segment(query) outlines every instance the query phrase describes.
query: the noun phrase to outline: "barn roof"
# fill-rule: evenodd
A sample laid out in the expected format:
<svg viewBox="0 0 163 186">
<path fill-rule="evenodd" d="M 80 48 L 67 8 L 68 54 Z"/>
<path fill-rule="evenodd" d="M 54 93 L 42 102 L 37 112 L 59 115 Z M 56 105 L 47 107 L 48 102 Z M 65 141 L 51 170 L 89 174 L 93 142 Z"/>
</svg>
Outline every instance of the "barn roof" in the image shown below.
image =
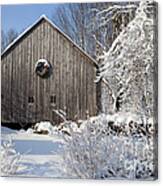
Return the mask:
<svg viewBox="0 0 163 186">
<path fill-rule="evenodd" d="M 49 19 L 44 15 L 43 15 L 38 18 L 40 19 L 38 19 L 30 26 L 24 31 L 15 39 L 5 48 L 1 55 L 1 57 L 2 57 L 22 38 L 34 27 L 43 20 L 47 21 L 49 24 L 59 32 L 66 38 L 75 46 L 92 61 L 95 66 L 97 66 L 97 63 L 95 59 L 94 59 L 88 54 L 80 47 L 67 35 L 58 27 Z"/>
</svg>

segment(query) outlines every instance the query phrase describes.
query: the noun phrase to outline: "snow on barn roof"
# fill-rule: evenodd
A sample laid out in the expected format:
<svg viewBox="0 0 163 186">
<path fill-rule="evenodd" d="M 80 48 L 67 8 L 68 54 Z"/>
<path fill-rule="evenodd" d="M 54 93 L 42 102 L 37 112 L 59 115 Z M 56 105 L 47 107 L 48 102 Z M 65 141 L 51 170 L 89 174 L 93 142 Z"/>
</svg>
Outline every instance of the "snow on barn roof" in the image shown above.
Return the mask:
<svg viewBox="0 0 163 186">
<path fill-rule="evenodd" d="M 45 20 L 54 28 L 59 32 L 66 38 L 75 46 L 90 59 L 91 59 L 91 61 L 95 64 L 93 65 L 97 66 L 97 62 L 88 54 L 80 47 L 67 35 L 58 27 L 48 18 L 44 15 L 41 15 L 35 22 L 26 29 L 15 39 L 5 48 L 1 55 L 1 56 L 5 55 L 6 52 L 11 48 L 27 33 L 36 25 L 40 22 L 40 21 Z"/>
</svg>

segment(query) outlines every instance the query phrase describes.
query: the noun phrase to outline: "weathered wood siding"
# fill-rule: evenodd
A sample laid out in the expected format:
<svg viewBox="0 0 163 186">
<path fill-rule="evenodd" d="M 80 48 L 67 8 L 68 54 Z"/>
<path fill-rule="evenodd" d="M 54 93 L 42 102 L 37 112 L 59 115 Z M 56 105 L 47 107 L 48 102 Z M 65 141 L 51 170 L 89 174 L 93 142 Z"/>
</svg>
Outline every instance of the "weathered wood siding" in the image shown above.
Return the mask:
<svg viewBox="0 0 163 186">
<path fill-rule="evenodd" d="M 89 115 L 91 116 L 96 114 L 96 86 L 94 82 L 95 76 L 95 67 L 91 59 L 80 50 L 61 33 L 45 20 L 43 20 L 34 27 L 5 54 L 2 57 L 1 65 L 2 89 L 2 121 L 16 122 L 23 123 L 35 122 L 43 120 L 49 120 L 59 124 L 60 120 L 53 110 L 55 109 L 59 110 L 60 109 L 66 112 L 68 119 L 85 119 Z M 36 75 L 34 68 L 37 60 L 42 58 L 47 60 L 51 63 L 53 70 L 52 74 L 48 79 L 43 79 Z M 50 96 L 56 96 L 56 103 L 50 103 Z M 29 103 L 29 97 L 34 97 L 34 103 Z"/>
</svg>

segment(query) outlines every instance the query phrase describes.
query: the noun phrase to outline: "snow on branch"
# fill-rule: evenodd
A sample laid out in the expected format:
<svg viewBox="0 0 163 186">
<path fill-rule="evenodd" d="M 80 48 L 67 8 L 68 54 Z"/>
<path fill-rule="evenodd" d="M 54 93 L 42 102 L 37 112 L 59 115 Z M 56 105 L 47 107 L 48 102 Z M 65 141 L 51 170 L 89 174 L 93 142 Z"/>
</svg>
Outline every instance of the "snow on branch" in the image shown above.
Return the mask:
<svg viewBox="0 0 163 186">
<path fill-rule="evenodd" d="M 101 15 L 106 14 L 108 17 L 108 15 L 112 15 L 114 12 L 115 10 L 115 12 L 120 11 L 118 12 L 129 11 L 135 9 L 137 9 L 138 6 L 134 4 L 130 5 L 132 4 L 129 4 L 125 5 L 113 5 L 108 8 L 105 9 L 97 13 L 98 16 L 103 16 Z"/>
<path fill-rule="evenodd" d="M 66 121 L 66 113 L 62 110 L 61 109 L 59 110 L 53 109 L 54 112 L 62 119 L 64 120 L 62 121 Z"/>
<path fill-rule="evenodd" d="M 118 97 L 122 89 L 127 90 L 124 92 L 125 100 L 124 109 L 134 109 L 135 111 L 144 112 L 148 115 L 152 113 L 153 103 L 153 82 L 154 72 L 153 70 L 155 61 L 153 57 L 154 57 L 155 51 L 154 46 L 155 42 L 154 38 L 155 26 L 154 18 L 155 20 L 155 6 L 152 1 L 141 1 L 138 8 L 137 8 L 135 17 L 122 31 L 114 41 L 108 52 L 103 56 L 103 62 L 99 68 L 99 72 L 97 76 L 97 82 L 104 78 L 108 83 L 113 91 L 114 96 Z M 109 8 L 109 10 L 115 10 L 116 5 L 114 8 Z M 104 11 L 105 13 L 108 11 Z"/>
<path fill-rule="evenodd" d="M 100 22 L 99 28 L 100 27 L 107 26 L 105 25 L 110 23 L 108 22 L 115 20 L 116 17 L 121 14 L 121 15 L 125 13 L 125 14 L 135 10 L 137 9 L 137 5 L 133 5 L 127 4 L 129 5 L 114 5 L 108 8 L 98 12 L 97 15 L 98 18 L 99 16 Z"/>
<path fill-rule="evenodd" d="M 16 152 L 13 141 L 11 140 L 13 139 L 8 139 L 10 140 L 6 140 L 2 142 L 1 147 L 0 159 L 1 163 L 1 172 L 2 176 L 7 176 L 16 174 L 17 171 L 19 167 L 19 164 L 21 156 L 20 154 Z"/>
<path fill-rule="evenodd" d="M 69 127 L 70 135 L 66 137 L 64 134 L 65 147 L 63 156 L 64 164 L 64 169 L 65 173 L 69 176 L 74 178 L 95 179 L 122 178 L 135 179 L 135 178 L 142 179 L 149 179 L 153 177 L 154 173 L 154 167 L 153 165 L 154 157 L 150 155 L 153 151 L 153 140 L 152 136 L 154 132 L 150 133 L 145 129 L 148 128 L 148 123 L 152 126 L 148 121 L 144 122 L 140 115 L 129 113 L 119 113 L 111 115 L 106 115 L 102 114 L 96 117 L 92 117 L 82 122 L 79 128 L 80 132 L 72 129 L 71 122 L 65 124 Z"/>
</svg>

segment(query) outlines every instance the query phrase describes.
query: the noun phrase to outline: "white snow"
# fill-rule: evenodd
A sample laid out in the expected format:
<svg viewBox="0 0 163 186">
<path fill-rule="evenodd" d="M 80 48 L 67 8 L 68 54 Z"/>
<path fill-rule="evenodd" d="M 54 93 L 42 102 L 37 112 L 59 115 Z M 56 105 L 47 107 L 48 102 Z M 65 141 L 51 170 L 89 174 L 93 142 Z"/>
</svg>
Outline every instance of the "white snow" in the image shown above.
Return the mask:
<svg viewBox="0 0 163 186">
<path fill-rule="evenodd" d="M 63 169 L 61 165 L 62 164 L 62 160 L 60 155 L 45 155 L 47 156 L 39 155 L 26 155 L 24 156 L 23 156 L 20 162 L 21 166 L 18 173 L 17 172 L 16 176 L 29 177 L 45 177 L 62 178 L 66 177 L 67 176 L 63 173 Z"/>
<path fill-rule="evenodd" d="M 131 179 L 135 178 L 135 169 L 137 175 L 140 175 L 136 169 L 136 165 L 145 176 L 141 178 L 151 178 L 148 172 L 144 173 L 143 166 L 145 167 L 145 171 L 148 171 L 148 167 L 153 172 L 153 155 L 151 155 L 154 147 L 152 137 L 148 138 L 144 135 L 138 138 L 132 136 L 132 130 L 137 131 L 133 128 L 128 128 L 128 123 L 133 122 L 133 127 L 136 122 L 138 125 L 142 123 L 141 116 L 130 113 L 122 113 L 109 115 L 102 114 L 98 116 L 92 117 L 86 120 L 81 120 L 78 122 L 66 121 L 60 125 L 60 132 L 53 133 L 53 135 L 48 135 L 36 134 L 30 129 L 27 131 L 18 131 L 10 130 L 2 126 L 2 143 L 11 137 L 14 145 L 13 152 L 16 154 L 20 154 L 21 158 L 16 160 L 16 170 L 14 167 L 14 172 L 4 175 L 13 176 L 40 177 L 70 178 L 102 178 L 106 175 L 110 178 L 126 178 Z M 126 136 L 120 133 L 115 133 L 117 128 L 113 129 L 108 127 L 114 126 L 127 130 Z M 43 130 L 49 128 L 53 131 L 50 124 L 47 123 L 47 128 L 44 126 L 46 122 L 40 122 L 37 126 L 41 125 Z M 70 135 L 64 134 L 65 129 Z M 110 126 L 109 122 L 114 123 Z M 5 155 L 4 163 L 7 158 Z M 8 167 L 9 163 L 5 166 Z M 152 122 L 152 119 L 148 120 Z M 80 128 L 78 125 L 80 122 Z M 12 156 L 11 161 L 12 163 Z"/>
<path fill-rule="evenodd" d="M 11 138 L 7 141 L 2 141 L 0 157 L 1 165 L 1 174 L 4 175 L 8 175 L 15 174 L 17 171 L 19 167 L 20 153 L 17 153 L 14 147 L 14 143 L 12 142 Z"/>
<path fill-rule="evenodd" d="M 154 104 L 154 94 L 153 87 L 155 69 L 154 66 L 157 66 L 157 61 L 155 57 L 156 52 L 155 41 L 156 43 L 155 34 L 156 30 L 154 10 L 155 8 L 152 0 L 147 1 L 140 1 L 139 7 L 136 11 L 135 17 L 122 31 L 117 37 L 108 51 L 104 54 L 103 59 L 104 59 L 100 67 L 99 72 L 100 72 L 97 77 L 97 81 L 102 79 L 108 86 L 102 90 L 102 105 L 103 111 L 111 110 L 116 111 L 116 102 L 119 98 L 120 104 L 118 111 L 135 112 L 143 113 L 149 116 L 153 114 Z M 113 103 L 108 104 L 108 94 L 110 92 L 113 99 Z M 113 109 L 109 108 L 113 106 Z"/>
<path fill-rule="evenodd" d="M 50 122 L 45 121 L 41 121 L 41 122 L 35 124 L 34 129 L 35 132 L 48 132 L 46 133 L 51 134 L 53 130 L 53 127 Z"/>
<path fill-rule="evenodd" d="M 142 126 L 141 116 L 130 113 L 115 113 L 117 114 L 109 115 L 101 114 L 101 115 L 88 119 L 82 122 L 80 127 L 81 131 L 77 132 L 69 125 L 68 125 L 70 133 L 70 137 L 65 137 L 65 149 L 64 154 L 65 166 L 65 170 L 69 175 L 71 177 L 83 178 L 106 179 L 114 178 L 123 179 L 123 178 L 130 179 L 153 179 L 154 171 L 154 154 L 153 135 L 154 131 L 147 131 L 145 125 Z"/>
<path fill-rule="evenodd" d="M 33 132 L 29 132 L 29 131 L 33 131 L 32 129 L 28 129 L 28 133 L 27 131 L 18 131 L 9 129 L 5 127 L 1 127 L 2 135 L 1 134 L 2 140 L 2 144 L 7 142 L 6 141 L 12 138 L 13 146 L 11 149 L 14 152 L 15 156 L 10 156 L 10 159 L 6 156 L 3 157 L 3 162 L 5 162 L 4 166 L 2 168 L 3 170 L 5 166 L 7 170 L 8 168 L 8 164 L 9 166 L 11 161 L 8 160 L 13 160 L 16 158 L 18 165 L 13 165 L 12 171 L 2 171 L 2 176 L 15 176 L 38 177 L 66 177 L 65 173 L 63 173 L 63 168 L 62 157 L 63 147 L 64 143 L 62 138 L 55 133 L 55 136 L 34 134 Z M 16 154 L 20 154 L 21 158 L 17 157 Z M 48 130 L 50 127 L 50 125 L 48 125 Z M 44 121 L 43 124 L 45 124 Z M 43 129 L 45 129 L 44 126 Z"/>
</svg>

